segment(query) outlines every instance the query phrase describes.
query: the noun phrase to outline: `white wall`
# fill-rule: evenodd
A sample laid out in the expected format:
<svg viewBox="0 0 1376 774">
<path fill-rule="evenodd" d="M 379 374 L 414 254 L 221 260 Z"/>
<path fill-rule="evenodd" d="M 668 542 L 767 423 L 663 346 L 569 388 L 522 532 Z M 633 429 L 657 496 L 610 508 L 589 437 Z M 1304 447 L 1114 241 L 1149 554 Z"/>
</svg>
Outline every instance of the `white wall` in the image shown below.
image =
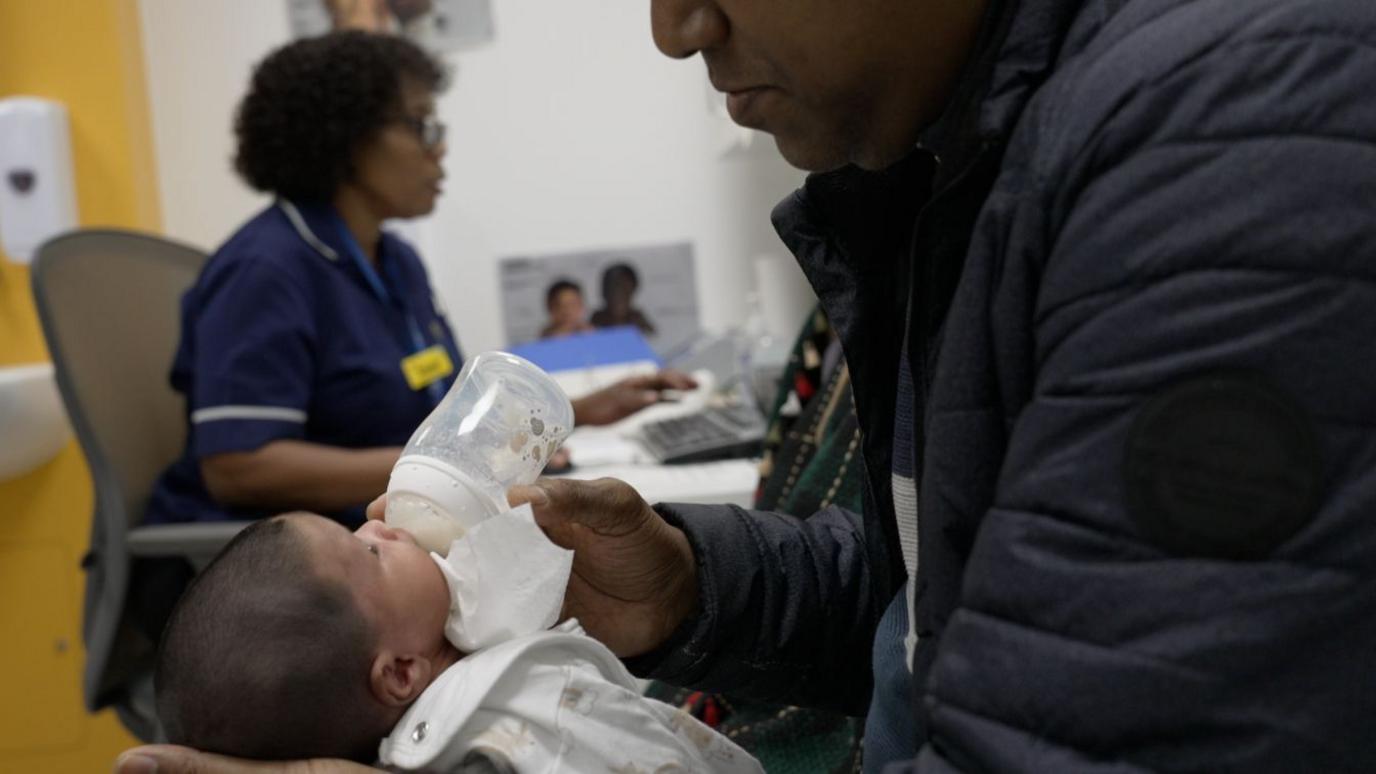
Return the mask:
<svg viewBox="0 0 1376 774">
<path fill-rule="evenodd" d="M 234 108 L 247 86 L 253 64 L 274 47 L 289 40 L 285 0 L 139 0 L 155 158 L 165 231 L 168 235 L 208 249 L 220 243 L 247 216 L 268 201 L 239 182 L 232 169 L 233 144 L 232 119 Z"/>
<path fill-rule="evenodd" d="M 498 296 L 497 261 L 508 255 L 689 240 L 696 245 L 701 319 L 706 327 L 719 330 L 742 320 L 752 280 L 751 255 L 784 251 L 767 220 L 771 206 L 801 182 L 802 175 L 781 162 L 766 139 L 745 152 L 722 152 L 735 133 L 710 107 L 701 63 L 668 61 L 655 50 L 649 35 L 648 4 L 637 0 L 492 0 L 497 40 L 485 48 L 449 58 L 458 69 L 451 89 L 439 102 L 439 115 L 450 127 L 446 193 L 434 215 L 413 232 L 468 352 L 504 345 Z M 212 248 L 263 202 L 233 177 L 231 117 L 254 62 L 289 38 L 284 0 L 140 0 L 165 228 L 174 237 Z"/>
</svg>

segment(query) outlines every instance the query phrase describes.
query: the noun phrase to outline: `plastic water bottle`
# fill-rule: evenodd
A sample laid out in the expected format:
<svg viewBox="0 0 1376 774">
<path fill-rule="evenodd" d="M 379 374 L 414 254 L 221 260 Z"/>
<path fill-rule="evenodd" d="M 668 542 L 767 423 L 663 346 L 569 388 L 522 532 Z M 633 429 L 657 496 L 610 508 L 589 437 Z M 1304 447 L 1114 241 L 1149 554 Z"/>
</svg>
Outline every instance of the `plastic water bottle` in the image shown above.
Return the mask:
<svg viewBox="0 0 1376 774">
<path fill-rule="evenodd" d="M 468 360 L 451 390 L 411 437 L 392 472 L 387 493 L 386 523 L 410 532 L 425 549 L 446 554 L 452 542 L 484 519 L 507 509 L 506 492 L 512 486 L 533 483 L 573 427 L 573 408 L 567 396 L 548 374 L 525 359 L 503 352 L 487 352 Z"/>
</svg>

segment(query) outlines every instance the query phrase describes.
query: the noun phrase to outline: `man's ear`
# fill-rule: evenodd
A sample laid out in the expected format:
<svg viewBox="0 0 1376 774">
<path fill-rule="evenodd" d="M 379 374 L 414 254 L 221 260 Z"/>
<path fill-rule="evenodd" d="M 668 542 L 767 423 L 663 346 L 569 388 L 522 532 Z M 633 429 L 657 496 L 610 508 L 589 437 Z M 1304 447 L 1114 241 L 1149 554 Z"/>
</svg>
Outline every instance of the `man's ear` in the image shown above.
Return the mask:
<svg viewBox="0 0 1376 774">
<path fill-rule="evenodd" d="M 370 673 L 370 688 L 375 698 L 384 705 L 402 707 L 414 701 L 429 684 L 433 675 L 433 666 L 428 659 L 408 655 L 403 657 L 385 650 L 375 656 Z"/>
</svg>

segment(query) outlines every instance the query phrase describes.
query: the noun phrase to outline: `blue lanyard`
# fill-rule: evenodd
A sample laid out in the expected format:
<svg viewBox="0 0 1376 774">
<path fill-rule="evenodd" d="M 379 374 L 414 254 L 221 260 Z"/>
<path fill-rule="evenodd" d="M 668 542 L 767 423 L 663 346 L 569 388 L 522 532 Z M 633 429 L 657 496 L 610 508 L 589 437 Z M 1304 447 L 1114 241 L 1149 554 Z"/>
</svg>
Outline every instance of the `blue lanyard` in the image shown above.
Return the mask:
<svg viewBox="0 0 1376 774">
<path fill-rule="evenodd" d="M 338 214 L 334 212 L 333 219 L 339 238 L 353 262 L 363 276 L 376 297 L 386 306 L 398 308 L 402 313 L 407 325 L 410 341 L 410 354 L 421 352 L 429 346 L 415 317 L 405 299 L 404 283 L 398 273 L 394 262 L 388 262 L 385 268 L 397 292 L 395 299 L 373 265 L 366 257 L 357 241 Z M 426 387 L 434 405 L 438 403 L 445 395 L 444 379 L 439 379 Z M 405 352 L 407 346 L 404 341 L 402 347 Z"/>
</svg>

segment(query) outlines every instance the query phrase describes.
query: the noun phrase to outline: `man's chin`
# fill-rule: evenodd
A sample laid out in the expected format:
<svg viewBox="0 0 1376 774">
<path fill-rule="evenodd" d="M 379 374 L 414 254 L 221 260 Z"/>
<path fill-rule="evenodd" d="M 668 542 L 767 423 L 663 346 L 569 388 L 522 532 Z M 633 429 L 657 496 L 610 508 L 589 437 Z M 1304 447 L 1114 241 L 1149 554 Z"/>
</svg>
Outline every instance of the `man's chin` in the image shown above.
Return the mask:
<svg viewBox="0 0 1376 774">
<path fill-rule="evenodd" d="M 780 154 L 791 166 L 807 172 L 826 172 L 838 169 L 850 163 L 850 159 L 836 144 L 809 138 L 798 138 L 783 134 L 774 134 L 774 140 Z"/>
</svg>

